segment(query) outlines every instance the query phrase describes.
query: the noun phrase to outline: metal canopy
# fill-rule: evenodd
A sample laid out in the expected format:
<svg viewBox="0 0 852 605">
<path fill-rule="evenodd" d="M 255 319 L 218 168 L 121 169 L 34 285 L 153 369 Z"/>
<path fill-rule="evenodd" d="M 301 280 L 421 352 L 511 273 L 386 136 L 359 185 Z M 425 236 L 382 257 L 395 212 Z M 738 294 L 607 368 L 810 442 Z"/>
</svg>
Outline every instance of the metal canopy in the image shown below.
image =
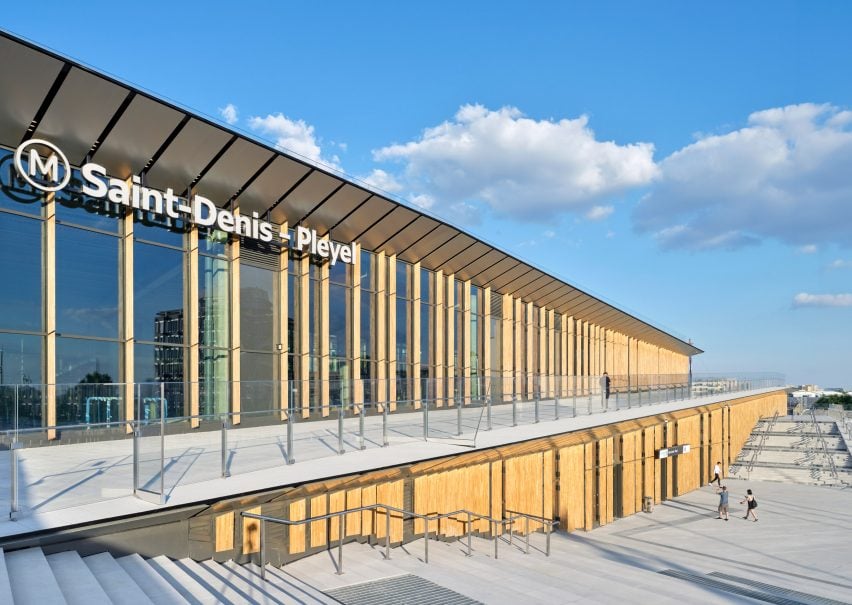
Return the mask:
<svg viewBox="0 0 852 605">
<path fill-rule="evenodd" d="M 467 279 L 479 286 L 489 286 L 497 293 L 509 293 L 585 321 L 601 322 L 631 336 L 690 356 L 701 350 L 452 226 L 329 171 L 186 110 L 0 30 L 0 90 L 4 91 L 0 114 L 0 144 L 12 148 L 33 135 L 53 141 L 63 149 L 73 163 L 80 163 L 88 156 L 119 178 L 144 174 L 146 185 L 160 189 L 171 187 L 176 193 L 197 192 L 222 207 L 236 200 L 242 214 L 257 213 L 276 223 L 301 223 L 339 241 L 359 240 L 364 249 L 396 254 L 400 259 Z"/>
</svg>

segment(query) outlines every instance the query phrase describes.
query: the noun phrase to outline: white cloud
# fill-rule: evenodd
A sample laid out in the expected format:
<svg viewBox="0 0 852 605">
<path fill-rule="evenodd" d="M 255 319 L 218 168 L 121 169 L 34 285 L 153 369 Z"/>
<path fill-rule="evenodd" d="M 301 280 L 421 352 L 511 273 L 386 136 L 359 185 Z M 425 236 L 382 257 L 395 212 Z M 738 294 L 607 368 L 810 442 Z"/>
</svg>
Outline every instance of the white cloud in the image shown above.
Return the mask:
<svg viewBox="0 0 852 605">
<path fill-rule="evenodd" d="M 793 302 L 793 307 L 803 307 L 807 306 L 822 307 L 852 307 L 852 294 L 847 293 L 841 294 L 818 294 L 800 293 L 795 295 Z"/>
<path fill-rule="evenodd" d="M 798 252 L 802 254 L 814 254 L 818 251 L 818 247 L 814 244 L 806 244 L 798 248 Z"/>
<path fill-rule="evenodd" d="M 546 238 L 551 239 L 555 237 L 556 233 L 552 230 L 548 230 L 543 231 L 543 236 Z"/>
<path fill-rule="evenodd" d="M 375 169 L 368 175 L 359 178 L 361 180 L 372 187 L 388 193 L 399 193 L 402 189 L 402 185 L 398 182 L 394 176 L 381 169 Z"/>
<path fill-rule="evenodd" d="M 230 103 L 223 108 L 219 108 L 218 111 L 221 116 L 225 121 L 227 123 L 231 125 L 235 124 L 238 120 L 238 109 L 234 104 Z"/>
<path fill-rule="evenodd" d="M 597 221 L 605 219 L 613 213 L 614 209 L 612 206 L 594 206 L 586 212 L 584 216 L 588 219 L 592 221 Z"/>
<path fill-rule="evenodd" d="M 836 259 L 830 263 L 828 267 L 831 269 L 848 269 L 852 268 L 852 260 Z"/>
<path fill-rule="evenodd" d="M 446 211 L 457 203 L 483 203 L 498 214 L 531 221 L 546 221 L 565 211 L 586 213 L 604 199 L 609 200 L 632 188 L 649 183 L 658 174 L 653 159 L 653 145 L 648 143 L 619 145 L 614 142 L 597 140 L 585 115 L 575 119 L 537 120 L 525 117 L 517 108 L 505 107 L 495 111 L 479 105 L 465 105 L 460 108 L 453 119 L 425 130 L 419 139 L 374 150 L 374 160 L 403 163 L 404 169 L 400 178 L 412 195 L 427 194 Z"/>
<path fill-rule="evenodd" d="M 249 126 L 254 130 L 274 139 L 275 146 L 282 150 L 294 152 L 306 159 L 339 170 L 339 160 L 338 156 L 324 157 L 313 126 L 302 120 L 292 120 L 280 113 L 270 114 L 264 117 L 254 116 L 249 118 Z"/>
<path fill-rule="evenodd" d="M 634 224 L 640 232 L 652 233 L 662 246 L 695 249 L 726 247 L 735 248 L 773 238 L 794 246 L 806 246 L 815 241 L 837 243 L 848 241 L 848 226 L 852 220 L 852 130 L 852 115 L 833 106 L 806 103 L 756 112 L 750 115 L 746 127 L 721 135 L 708 135 L 665 158 L 659 165 L 661 177 L 639 204 L 634 215 Z"/>
</svg>

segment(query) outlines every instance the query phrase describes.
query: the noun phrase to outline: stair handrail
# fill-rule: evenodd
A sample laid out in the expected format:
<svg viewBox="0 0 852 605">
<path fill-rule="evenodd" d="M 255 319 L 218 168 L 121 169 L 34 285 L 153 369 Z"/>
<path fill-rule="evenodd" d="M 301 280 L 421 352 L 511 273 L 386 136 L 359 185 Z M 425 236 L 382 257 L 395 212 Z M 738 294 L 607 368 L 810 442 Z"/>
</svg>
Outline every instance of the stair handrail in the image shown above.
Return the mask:
<svg viewBox="0 0 852 605">
<path fill-rule="evenodd" d="M 526 545 L 525 554 L 529 554 L 529 519 L 545 524 L 547 537 L 546 556 L 550 556 L 550 533 L 557 524 L 559 520 L 550 520 L 525 513 L 515 512 L 508 517 L 500 519 L 463 509 L 447 513 L 436 513 L 424 514 L 380 503 L 370 505 L 308 517 L 304 519 L 292 520 L 244 511 L 239 512 L 241 517 L 260 521 L 260 540 L 259 549 L 261 576 L 265 581 L 266 553 L 264 523 L 268 522 L 288 526 L 297 526 L 320 521 L 338 518 L 338 549 L 337 574 L 343 574 L 343 555 L 342 550 L 345 537 L 345 523 L 346 515 L 369 511 L 380 511 L 386 513 L 385 544 L 385 559 L 390 561 L 390 528 L 391 512 L 401 515 L 403 521 L 412 518 L 418 518 L 424 520 L 424 561 L 428 564 L 428 549 L 431 523 L 443 519 L 463 514 L 467 516 L 465 532 L 467 540 L 467 556 L 472 556 L 471 526 L 473 520 L 485 520 L 494 525 L 494 555 L 498 558 L 498 537 L 497 526 L 503 527 L 510 525 L 510 544 L 513 533 L 512 527 L 517 519 L 525 518 Z M 330 531 L 328 544 L 331 549 Z"/>
<path fill-rule="evenodd" d="M 815 412 L 813 408 L 811 408 L 811 416 L 823 454 L 828 461 L 831 474 L 834 480 L 839 480 L 839 478 L 833 456 L 829 455 L 826 443 L 818 422 L 817 423 Z"/>
<path fill-rule="evenodd" d="M 753 451 L 751 459 L 746 469 L 749 477 L 756 461 L 763 449 L 767 436 L 771 431 L 780 413 L 776 410 L 771 420 L 767 424 L 766 429 L 761 434 L 760 440 L 757 448 Z"/>
</svg>

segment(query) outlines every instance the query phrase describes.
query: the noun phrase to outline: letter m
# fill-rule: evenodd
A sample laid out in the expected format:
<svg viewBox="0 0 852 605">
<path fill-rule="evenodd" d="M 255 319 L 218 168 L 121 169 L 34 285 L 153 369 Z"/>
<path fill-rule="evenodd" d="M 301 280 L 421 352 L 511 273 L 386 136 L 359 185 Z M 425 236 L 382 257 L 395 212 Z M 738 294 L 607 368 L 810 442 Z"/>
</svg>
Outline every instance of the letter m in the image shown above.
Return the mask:
<svg viewBox="0 0 852 605">
<path fill-rule="evenodd" d="M 59 183 L 58 156 L 53 152 L 45 162 L 41 157 L 36 149 L 31 148 L 29 151 L 29 162 L 28 171 L 30 176 L 36 177 L 38 171 L 44 177 L 49 177 L 52 182 Z"/>
</svg>

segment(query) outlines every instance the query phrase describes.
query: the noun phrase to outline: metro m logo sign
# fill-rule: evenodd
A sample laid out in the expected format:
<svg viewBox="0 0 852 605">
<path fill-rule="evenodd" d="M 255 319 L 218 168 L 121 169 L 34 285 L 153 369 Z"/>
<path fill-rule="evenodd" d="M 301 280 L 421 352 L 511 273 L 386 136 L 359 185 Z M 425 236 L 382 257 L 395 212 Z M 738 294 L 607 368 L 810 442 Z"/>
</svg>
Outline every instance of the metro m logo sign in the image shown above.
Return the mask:
<svg viewBox="0 0 852 605">
<path fill-rule="evenodd" d="M 47 192 L 55 192 L 61 190 L 69 183 L 71 175 L 71 168 L 66 156 L 58 147 L 47 141 L 39 139 L 32 139 L 21 144 L 15 151 L 14 162 L 18 174 L 29 184 L 39 190 Z M 24 166 L 24 156 L 27 160 L 27 167 Z"/>
</svg>

